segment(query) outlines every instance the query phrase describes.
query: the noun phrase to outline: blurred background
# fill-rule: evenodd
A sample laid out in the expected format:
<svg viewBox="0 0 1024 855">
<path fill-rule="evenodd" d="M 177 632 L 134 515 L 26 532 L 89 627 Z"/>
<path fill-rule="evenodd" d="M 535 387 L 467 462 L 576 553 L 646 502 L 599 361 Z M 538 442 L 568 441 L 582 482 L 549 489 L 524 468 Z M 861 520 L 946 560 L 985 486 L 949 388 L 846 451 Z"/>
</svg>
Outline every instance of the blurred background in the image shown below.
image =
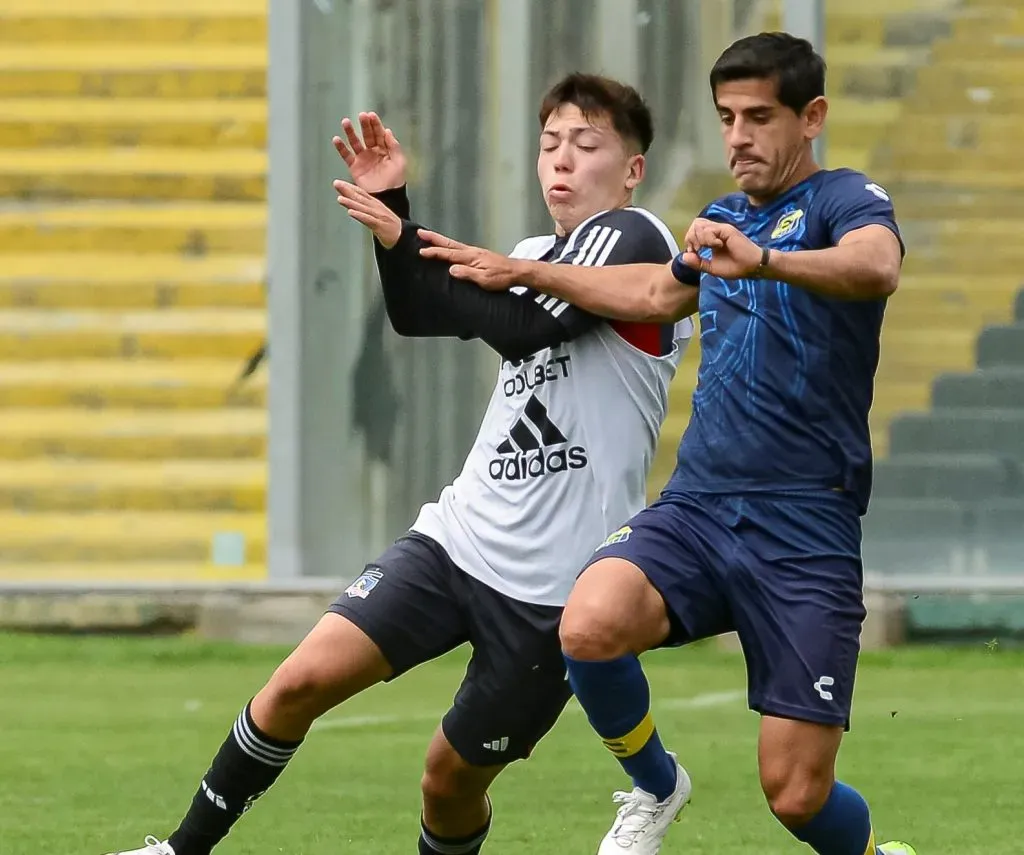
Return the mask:
<svg viewBox="0 0 1024 855">
<path fill-rule="evenodd" d="M 636 83 L 654 110 L 657 134 L 639 202 L 666 218 L 679 235 L 706 200 L 730 189 L 706 76 L 721 49 L 739 35 L 783 27 L 815 38 L 826 56 L 831 112 L 822 154 L 826 166 L 863 169 L 892 195 L 909 250 L 900 290 L 888 308 L 872 423 L 877 466 L 873 507 L 865 523 L 866 568 L 876 608 L 895 615 L 891 638 L 1011 638 L 1024 629 L 1024 467 L 1024 176 L 1017 151 L 1024 128 L 1024 6 L 1017 0 L 290 0 L 0 0 L 0 614 L 8 627 L 196 628 L 237 638 L 247 626 L 280 620 L 291 595 L 312 596 L 315 607 L 389 543 L 458 471 L 476 430 L 497 364 L 486 348 L 457 342 L 401 340 L 386 327 L 367 236 L 337 208 L 330 181 L 346 174 L 330 143 L 342 116 L 374 108 L 394 131 L 411 157 L 410 188 L 415 218 L 457 238 L 507 251 L 520 236 L 550 229 L 534 174 L 538 100 L 552 82 L 569 70 L 599 71 Z M 695 340 L 678 374 L 650 487 L 652 497 L 668 478 L 688 415 L 700 345 Z M 274 591 L 275 603 L 241 621 L 237 596 Z"/>
</svg>

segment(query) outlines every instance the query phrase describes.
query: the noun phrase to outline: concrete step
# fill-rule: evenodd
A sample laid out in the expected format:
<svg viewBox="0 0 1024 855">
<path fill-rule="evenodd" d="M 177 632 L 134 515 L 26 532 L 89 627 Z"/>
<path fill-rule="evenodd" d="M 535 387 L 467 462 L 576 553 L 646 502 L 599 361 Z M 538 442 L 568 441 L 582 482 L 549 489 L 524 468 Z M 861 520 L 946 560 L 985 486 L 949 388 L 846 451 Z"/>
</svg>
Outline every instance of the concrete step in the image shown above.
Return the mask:
<svg viewBox="0 0 1024 855">
<path fill-rule="evenodd" d="M 827 152 L 829 167 L 834 168 L 844 167 L 867 173 L 872 168 L 872 146 L 850 147 L 838 145 L 838 141 L 830 139 Z"/>
<path fill-rule="evenodd" d="M 830 92 L 842 98 L 857 99 L 900 99 L 912 91 L 919 68 L 927 62 L 927 49 L 923 47 L 879 47 L 868 44 L 832 48 L 828 53 L 828 83 Z"/>
<path fill-rule="evenodd" d="M 265 198 L 267 158 L 266 151 L 251 149 L 210 150 L 145 148 L 92 149 L 46 149 L 30 150 L 0 149 L 0 196 L 24 199 L 128 199 L 261 201 Z"/>
<path fill-rule="evenodd" d="M 978 168 L 970 170 L 960 169 L 958 162 L 947 163 L 947 170 L 909 169 L 891 172 L 887 171 L 874 175 L 877 182 L 883 186 L 913 185 L 923 188 L 929 187 L 948 192 L 963 190 L 968 193 L 983 194 L 991 191 L 1002 192 L 1024 188 L 1024 174 L 1018 171 Z"/>
<path fill-rule="evenodd" d="M 104 512 L 26 514 L 0 511 L 0 579 L 6 566 L 36 562 L 50 565 L 130 562 L 141 563 L 211 563 L 222 556 L 217 547 L 234 539 L 242 554 L 233 556 L 235 567 L 263 563 L 266 558 L 266 520 L 262 513 L 174 513 Z"/>
<path fill-rule="evenodd" d="M 954 160 L 958 170 L 965 172 L 979 172 L 987 170 L 999 173 L 1012 172 L 1019 161 L 1019 155 L 1007 145 L 970 148 L 956 148 L 941 142 L 915 146 L 907 141 L 896 147 L 876 151 L 870 159 L 872 172 L 878 169 L 940 171 Z"/>
<path fill-rule="evenodd" d="M 246 256 L 226 255 L 187 257 L 176 255 L 130 255 L 56 252 L 41 254 L 5 254 L 0 269 L 0 308 L 213 308 L 218 307 L 261 308 L 265 302 L 265 259 L 260 255 Z"/>
<path fill-rule="evenodd" d="M 875 145 L 900 117 L 903 106 L 899 99 L 859 99 L 838 97 L 830 100 L 828 116 L 828 140 L 829 152 L 834 147 L 844 149 L 858 149 L 862 151 Z"/>
<path fill-rule="evenodd" d="M 254 512 L 264 510 L 267 465 L 262 461 L 98 461 L 27 461 L 0 461 L 0 510 L 28 512 L 141 511 Z"/>
<path fill-rule="evenodd" d="M 29 12 L 40 17 L 60 18 L 72 15 L 82 19 L 96 17 L 143 17 L 149 15 L 160 17 L 168 14 L 177 16 L 204 17 L 221 14 L 238 16 L 266 12 L 266 0 L 220 0 L 214 5 L 205 0 L 147 0 L 142 6 L 135 0 L 49 0 L 42 6 L 35 0 L 0 0 L 0 16 L 18 16 Z"/>
<path fill-rule="evenodd" d="M 939 65 L 983 62 L 1001 64 L 1020 62 L 1024 57 L 1024 30 L 1020 29 L 1020 15 L 999 22 L 997 27 L 990 19 L 988 32 L 976 32 L 973 36 L 939 41 L 934 46 L 932 53 L 932 64 Z M 1003 30 L 1004 24 L 1009 29 Z"/>
<path fill-rule="evenodd" d="M 997 313 L 1008 311 L 1018 287 L 1024 282 L 1024 271 L 1019 275 L 976 277 L 967 280 L 956 274 L 920 275 L 904 274 L 901 278 L 898 292 L 890 301 L 887 313 L 897 305 L 924 310 L 933 305 L 939 305 L 968 312 L 976 311 Z"/>
<path fill-rule="evenodd" d="M 253 1 L 220 0 L 215 4 L 192 1 L 174 2 L 167 0 L 148 0 L 144 3 L 109 3 L 105 2 L 69 3 L 50 0 L 46 3 L 6 0 L 0 7 L 0 42 L 73 44 L 83 42 L 117 42 L 129 44 L 171 42 L 214 43 L 254 43 L 266 41 L 267 4 Z"/>
<path fill-rule="evenodd" d="M 959 0 L 861 0 L 854 6 L 846 0 L 825 0 L 826 20 L 830 22 L 837 17 L 850 16 L 873 17 L 885 17 L 897 14 L 919 13 L 941 11 L 953 11 L 959 6 Z M 781 14 L 783 0 L 771 0 L 766 5 L 771 13 L 777 16 Z M 775 21 L 782 22 L 779 17 Z"/>
<path fill-rule="evenodd" d="M 180 459 L 233 459 L 262 458 L 266 451 L 267 424 L 265 411 L 253 409 L 184 410 L 152 410 L 137 412 L 129 410 L 59 409 L 6 409 L 0 424 L 0 459 L 12 460 L 45 457 L 72 459 L 123 460 Z"/>
<path fill-rule="evenodd" d="M 1001 150 L 1013 147 L 1013 136 L 1024 130 L 1024 117 L 1015 115 L 994 115 L 981 112 L 935 115 L 908 111 L 903 118 L 914 126 L 914 139 L 899 137 L 892 140 L 893 146 L 944 147 L 956 150 Z"/>
<path fill-rule="evenodd" d="M 1005 306 L 997 310 L 969 305 L 965 307 L 935 301 L 916 305 L 897 299 L 892 299 L 887 308 L 885 318 L 885 328 L 891 331 L 910 331 L 924 329 L 932 329 L 937 335 L 950 330 L 954 331 L 967 327 L 977 329 L 988 323 L 1004 323 L 1009 321 L 1013 313 Z"/>
<path fill-rule="evenodd" d="M 177 282 L 163 283 L 151 281 L 134 282 L 101 280 L 93 282 L 83 279 L 63 281 L 57 280 L 32 280 L 5 278 L 0 272 L 0 309 L 29 308 L 62 309 L 146 309 L 169 308 L 262 308 L 265 303 L 265 288 L 260 282 Z M 9 256 L 3 255 L 4 264 Z"/>
<path fill-rule="evenodd" d="M 1015 219 L 1024 218 L 1024 195 L 1013 189 L 999 186 L 979 187 L 963 183 L 950 186 L 914 180 L 915 173 L 909 172 L 906 179 L 888 175 L 892 180 L 884 185 L 893 198 L 899 220 L 914 219 L 992 219 L 992 211 L 998 211 L 1000 215 Z"/>
<path fill-rule="evenodd" d="M 0 147 L 18 149 L 65 148 L 73 141 L 76 152 L 84 148 L 129 148 L 133 147 L 262 149 L 266 146 L 267 108 L 264 99 L 189 100 L 90 98 L 65 99 L 49 98 L 36 100 L 11 98 L 0 101 Z"/>
<path fill-rule="evenodd" d="M 1006 115 L 1018 115 L 1024 107 L 1024 92 L 1018 82 L 1008 83 L 1002 82 L 997 85 L 988 85 L 978 82 L 968 82 L 960 77 L 953 79 L 948 74 L 932 77 L 922 77 L 918 84 L 907 94 L 907 108 L 915 114 L 928 113 L 937 116 L 968 113 Z"/>
<path fill-rule="evenodd" d="M 0 51 L 0 97 L 36 97 L 201 98 L 258 98 L 266 95 L 267 48 L 265 42 L 249 45 L 207 43 L 193 44 L 186 41 L 180 44 L 144 44 L 96 43 L 76 45 L 25 45 L 9 46 Z"/>
<path fill-rule="evenodd" d="M 963 247 L 935 246 L 913 246 L 902 268 L 909 274 L 924 274 L 953 273 L 966 276 L 973 275 L 1007 275 L 1024 269 L 1024 245 L 1001 246 L 991 252 L 987 247 L 985 252 L 964 252 Z"/>
<path fill-rule="evenodd" d="M 115 253 L 129 246 L 133 254 L 175 254 L 202 256 L 212 253 L 257 254 L 264 250 L 266 243 L 266 206 L 260 203 L 124 204 L 99 205 L 86 203 L 57 205 L 26 205 L 0 210 L 0 253 L 73 253 L 78 252 Z"/>
<path fill-rule="evenodd" d="M 997 44 L 1002 40 L 1019 38 L 1024 35 L 1024 10 L 1012 4 L 1005 4 L 987 9 L 974 7 L 968 13 L 956 16 L 952 21 L 951 41 L 958 43 L 968 43 L 975 40 L 986 41 Z"/>
<path fill-rule="evenodd" d="M 266 565 L 261 563 L 238 566 L 213 564 L 204 562 L 119 562 L 45 563 L 33 562 L 0 563 L 0 582 L 29 582 L 34 584 L 77 583 L 126 583 L 130 584 L 205 583 L 218 583 L 262 580 L 266 578 Z"/>
<path fill-rule="evenodd" d="M 945 245 L 950 241 L 959 241 L 995 244 L 1010 244 L 1024 236 L 1024 219 L 1005 217 L 994 218 L 990 220 L 974 219 L 933 219 L 927 220 L 917 219 L 906 223 L 903 230 L 907 243 L 917 248 L 922 244 L 936 243 Z M 1000 246 L 999 253 L 1003 251 Z"/>
<path fill-rule="evenodd" d="M 916 80 L 918 90 L 923 94 L 960 91 L 967 92 L 980 87 L 998 90 L 1005 88 L 1019 90 L 1020 84 L 1024 82 L 1024 50 L 1011 55 L 1001 54 L 992 55 L 991 49 L 974 58 L 961 60 L 949 60 L 923 66 L 918 70 Z"/>
<path fill-rule="evenodd" d="M 249 357 L 266 337 L 266 321 L 265 312 L 254 310 L 189 311 L 188 309 L 158 312 L 78 312 L 0 311 L 0 359 L 23 360 L 170 358 L 195 359 L 225 358 L 242 360 Z"/>
<path fill-rule="evenodd" d="M 130 408 L 134 410 L 196 410 L 234 407 L 243 408 L 262 408 L 266 407 L 267 373 L 261 369 L 239 387 L 234 385 L 242 366 L 242 360 L 122 360 L 110 359 L 94 361 L 76 359 L 72 361 L 0 362 L 0 407 L 7 408 Z"/>
</svg>

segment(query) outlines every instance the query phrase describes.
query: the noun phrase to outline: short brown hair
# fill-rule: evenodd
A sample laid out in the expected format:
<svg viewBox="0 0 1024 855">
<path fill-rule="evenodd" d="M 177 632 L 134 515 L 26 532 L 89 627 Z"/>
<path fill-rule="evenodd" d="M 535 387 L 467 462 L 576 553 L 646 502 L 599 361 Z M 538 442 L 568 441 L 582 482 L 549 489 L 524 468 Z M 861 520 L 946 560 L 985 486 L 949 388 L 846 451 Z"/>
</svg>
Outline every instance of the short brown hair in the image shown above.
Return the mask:
<svg viewBox="0 0 1024 855">
<path fill-rule="evenodd" d="M 573 104 L 589 120 L 598 115 L 606 115 L 617 133 L 623 138 L 636 144 L 642 153 L 646 153 L 654 138 L 653 120 L 650 109 L 636 89 L 628 85 L 606 77 L 575 72 L 568 75 L 553 86 L 543 98 L 539 113 L 540 124 L 543 129 L 551 114 L 564 104 Z"/>
</svg>

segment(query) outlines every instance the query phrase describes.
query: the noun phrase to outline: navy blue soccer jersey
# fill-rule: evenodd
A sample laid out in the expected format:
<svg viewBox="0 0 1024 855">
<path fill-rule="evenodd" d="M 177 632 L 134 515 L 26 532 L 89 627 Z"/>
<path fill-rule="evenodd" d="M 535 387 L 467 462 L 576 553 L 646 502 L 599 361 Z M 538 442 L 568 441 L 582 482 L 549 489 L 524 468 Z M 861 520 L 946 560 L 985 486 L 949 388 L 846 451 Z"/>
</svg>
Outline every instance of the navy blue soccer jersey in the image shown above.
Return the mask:
<svg viewBox="0 0 1024 855">
<path fill-rule="evenodd" d="M 845 491 L 854 497 L 862 514 L 866 510 L 871 488 L 872 458 L 868 422 L 885 300 L 846 301 L 824 297 L 785 283 L 755 279 L 725 280 L 702 273 L 699 300 L 701 358 L 691 420 L 679 446 L 677 467 L 667 489 L 719 493 L 815 491 Z M 742 192 L 725 196 L 708 205 L 700 216 L 737 227 L 756 244 L 780 251 L 816 250 L 834 247 L 845 234 L 869 224 L 881 224 L 900 236 L 889 194 L 859 171 L 822 169 L 765 206 L 753 206 Z M 687 276 L 678 257 L 673 266 L 683 280 Z"/>
</svg>

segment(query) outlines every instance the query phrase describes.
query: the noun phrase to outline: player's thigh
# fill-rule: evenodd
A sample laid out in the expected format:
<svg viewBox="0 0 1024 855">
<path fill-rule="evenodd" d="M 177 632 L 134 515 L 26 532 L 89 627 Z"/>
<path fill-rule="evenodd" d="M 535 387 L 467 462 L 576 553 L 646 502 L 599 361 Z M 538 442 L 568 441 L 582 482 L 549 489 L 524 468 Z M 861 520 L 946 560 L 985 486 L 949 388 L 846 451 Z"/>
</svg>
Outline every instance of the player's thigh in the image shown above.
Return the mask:
<svg viewBox="0 0 1024 855">
<path fill-rule="evenodd" d="M 524 603 L 505 596 L 467 576 L 466 583 L 470 590 L 473 653 L 462 684 L 442 723 L 444 737 L 470 766 L 493 767 L 528 757 L 536 745 L 553 727 L 572 694 L 567 678 L 558 635 L 561 608 Z"/>
<path fill-rule="evenodd" d="M 731 630 L 732 626 L 728 606 L 720 580 L 720 571 L 730 559 L 732 534 L 706 509 L 699 496 L 668 494 L 644 510 L 604 541 L 580 576 L 570 596 L 562 626 L 563 646 L 571 656 L 573 646 L 618 642 L 619 650 L 603 652 L 622 655 L 628 652 L 639 653 L 658 646 L 676 646 Z"/>
<path fill-rule="evenodd" d="M 379 648 L 360 628 L 341 615 L 327 613 L 278 667 L 267 684 L 252 700 L 252 715 L 261 725 L 279 721 L 282 715 L 310 720 L 365 689 L 390 677 L 392 669 Z"/>
<path fill-rule="evenodd" d="M 387 679 L 393 679 L 417 665 L 444 654 L 468 640 L 469 634 L 468 617 L 454 582 L 460 573 L 440 545 L 425 536 L 412 533 L 399 539 L 376 561 L 366 566 L 362 572 L 330 606 L 329 611 L 345 618 L 357 627 L 379 648 L 391 671 Z"/>
<path fill-rule="evenodd" d="M 763 514 L 760 525 L 748 529 L 741 565 L 734 575 L 729 589 L 732 609 L 748 666 L 749 701 L 752 709 L 768 715 L 831 726 L 848 727 L 864 616 L 863 577 L 857 539 L 859 520 L 844 519 L 842 511 L 826 508 L 816 522 L 813 508 L 783 508 L 774 527 Z M 803 532 L 792 530 L 791 513 L 808 517 L 812 526 L 820 522 L 820 540 L 807 540 Z"/>
</svg>

